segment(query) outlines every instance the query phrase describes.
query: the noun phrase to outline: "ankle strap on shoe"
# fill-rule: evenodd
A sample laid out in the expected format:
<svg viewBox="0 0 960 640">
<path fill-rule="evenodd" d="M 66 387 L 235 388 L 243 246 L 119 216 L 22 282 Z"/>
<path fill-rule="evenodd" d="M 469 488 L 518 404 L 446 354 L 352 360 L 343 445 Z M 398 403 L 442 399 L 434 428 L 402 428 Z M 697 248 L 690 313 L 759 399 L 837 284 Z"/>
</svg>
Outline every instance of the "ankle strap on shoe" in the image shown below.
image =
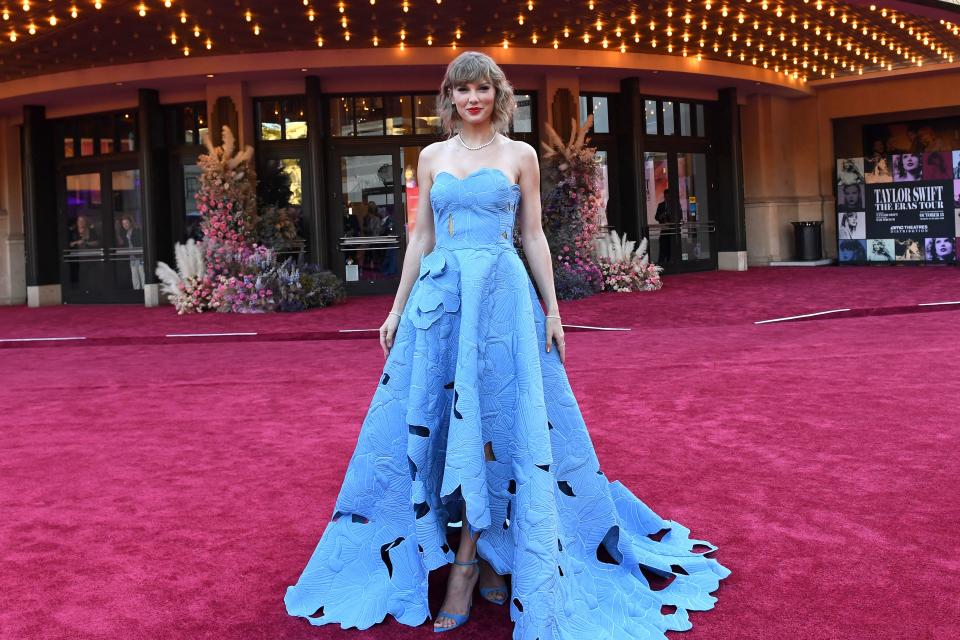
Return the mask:
<svg viewBox="0 0 960 640">
<path fill-rule="evenodd" d="M 470 566 L 478 564 L 478 558 L 477 560 L 476 558 L 472 560 L 467 562 L 461 562 L 456 560 L 455 559 L 453 564 L 461 566 Z"/>
</svg>

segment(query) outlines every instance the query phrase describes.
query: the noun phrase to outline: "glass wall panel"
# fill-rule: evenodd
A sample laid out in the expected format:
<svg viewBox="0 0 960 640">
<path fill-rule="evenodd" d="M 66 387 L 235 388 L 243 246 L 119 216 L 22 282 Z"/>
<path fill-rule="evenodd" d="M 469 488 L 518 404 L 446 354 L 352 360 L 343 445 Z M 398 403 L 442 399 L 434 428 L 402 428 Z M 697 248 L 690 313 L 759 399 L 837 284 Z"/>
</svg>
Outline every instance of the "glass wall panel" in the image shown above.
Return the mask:
<svg viewBox="0 0 960 640">
<path fill-rule="evenodd" d="M 363 280 L 370 281 L 399 279 L 399 255 L 398 230 L 404 222 L 396 205 L 392 155 L 384 154 L 341 156 L 341 180 L 342 202 L 344 207 L 343 235 L 340 240 L 341 256 L 344 261 L 345 277 L 346 282 Z"/>
<path fill-rule="evenodd" d="M 283 100 L 282 105 L 284 120 L 284 139 L 290 140 L 295 139 L 304 139 L 308 137 L 307 124 L 305 116 L 305 99 L 302 97 L 291 97 Z"/>
<path fill-rule="evenodd" d="M 671 250 L 675 242 L 676 224 L 662 223 L 657 220 L 657 212 L 663 202 L 664 209 L 667 205 L 665 192 L 669 186 L 669 155 L 664 152 L 644 152 L 644 177 L 646 197 L 646 217 L 650 230 L 648 248 L 651 260 L 658 264 L 664 264 L 670 261 Z M 673 210 L 677 210 L 674 203 Z"/>
<path fill-rule="evenodd" d="M 385 134 L 385 122 L 383 100 L 382 96 L 361 96 L 356 98 L 356 112 L 357 136 L 381 136 Z"/>
<path fill-rule="evenodd" d="M 298 258 L 305 254 L 307 236 L 304 217 L 303 177 L 304 161 L 299 157 L 282 157 L 268 159 L 261 165 L 257 188 L 258 202 L 258 211 L 260 218 L 260 234 L 265 243 L 273 247 L 281 259 L 288 256 Z"/>
<path fill-rule="evenodd" d="M 80 156 L 85 157 L 94 155 L 95 151 L 94 144 L 94 140 L 96 129 L 95 122 L 89 118 L 82 118 L 78 123 L 80 142 Z"/>
<path fill-rule="evenodd" d="M 663 122 L 663 135 L 675 135 L 674 102 L 665 100 L 662 104 Z"/>
<path fill-rule="evenodd" d="M 610 133 L 609 114 L 609 101 L 607 97 L 603 96 L 593 96 L 592 103 L 594 119 L 593 130 L 596 133 Z"/>
<path fill-rule="evenodd" d="M 609 155 L 607 151 L 603 150 L 598 150 L 596 154 L 600 163 L 603 207 L 600 214 L 598 223 L 602 227 L 608 225 L 607 214 L 607 207 L 610 196 L 610 178 Z"/>
<path fill-rule="evenodd" d="M 690 136 L 692 132 L 691 129 L 691 108 L 689 103 L 680 102 L 679 106 L 680 124 L 680 136 Z"/>
<path fill-rule="evenodd" d="M 679 196 L 684 225 L 680 239 L 681 259 L 685 261 L 701 260 L 711 258 L 710 236 L 706 228 L 709 218 L 706 161 L 706 155 L 701 153 L 680 153 L 677 158 Z"/>
<path fill-rule="evenodd" d="M 184 236 L 181 241 L 192 238 L 198 241 L 203 239 L 203 232 L 201 226 L 201 215 L 195 197 L 198 190 L 201 171 L 196 163 L 182 164 L 184 203 Z"/>
<path fill-rule="evenodd" d="M 705 123 L 704 110 L 704 105 L 700 104 L 696 104 L 696 135 L 700 137 L 706 137 Z"/>
<path fill-rule="evenodd" d="M 386 120 L 386 135 L 408 135 L 413 133 L 413 106 L 410 96 L 387 96 L 384 100 L 384 109 Z"/>
<path fill-rule="evenodd" d="M 117 119 L 117 133 L 119 141 L 119 152 L 125 152 L 136 151 L 137 121 L 136 115 L 132 113 L 125 113 Z"/>
<path fill-rule="evenodd" d="M 257 114 L 259 125 L 259 130 L 258 134 L 260 140 L 282 140 L 281 112 L 282 106 L 280 100 L 265 100 L 257 102 Z"/>
<path fill-rule="evenodd" d="M 654 135 L 658 134 L 657 113 L 657 104 L 655 100 L 645 100 L 645 115 L 646 127 L 645 132 L 649 135 Z"/>
<path fill-rule="evenodd" d="M 415 134 L 437 134 L 441 133 L 441 126 L 439 118 L 436 111 L 436 98 L 432 95 L 420 95 L 414 96 L 415 110 Z"/>
<path fill-rule="evenodd" d="M 339 98 L 331 98 L 329 106 L 330 116 L 330 131 L 332 136 L 351 136 L 355 135 L 353 110 L 354 106 L 354 99 L 351 97 L 343 97 Z"/>
<path fill-rule="evenodd" d="M 515 99 L 517 104 L 517 108 L 514 113 L 512 127 L 512 131 L 519 133 L 532 133 L 533 129 L 532 96 L 527 94 L 516 94 Z"/>
<path fill-rule="evenodd" d="M 103 204 L 100 173 L 66 175 L 66 200 L 64 209 L 65 217 L 61 219 L 66 228 L 66 246 L 62 253 L 64 285 L 68 288 L 94 290 L 100 286 L 104 252 L 102 239 L 101 216 Z"/>
<path fill-rule="evenodd" d="M 195 139 L 196 135 L 195 131 L 197 115 L 191 106 L 185 106 L 182 112 L 183 115 L 178 124 L 180 140 L 183 144 L 196 144 L 200 141 Z"/>
<path fill-rule="evenodd" d="M 142 228 L 140 171 L 136 169 L 111 172 L 111 193 L 114 239 L 113 248 L 109 255 L 111 267 L 112 284 L 115 289 L 143 290 L 144 285 L 143 238 Z"/>
</svg>

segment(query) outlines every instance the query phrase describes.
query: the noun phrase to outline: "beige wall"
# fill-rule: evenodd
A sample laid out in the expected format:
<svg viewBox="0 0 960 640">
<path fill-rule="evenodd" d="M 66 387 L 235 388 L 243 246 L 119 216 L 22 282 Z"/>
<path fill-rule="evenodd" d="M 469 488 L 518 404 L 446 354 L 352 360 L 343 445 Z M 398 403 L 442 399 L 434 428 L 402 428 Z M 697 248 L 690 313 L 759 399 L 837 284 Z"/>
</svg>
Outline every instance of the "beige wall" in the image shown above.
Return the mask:
<svg viewBox="0 0 960 640">
<path fill-rule="evenodd" d="M 748 262 L 754 265 L 790 259 L 793 250 L 792 221 L 823 220 L 825 256 L 836 258 L 836 210 L 833 187 L 835 168 L 833 137 L 833 121 L 841 118 L 945 108 L 960 108 L 960 69 L 954 68 L 946 71 L 902 72 L 882 79 L 827 83 L 817 86 L 813 97 L 787 98 L 753 94 L 741 110 L 746 211 Z"/>
<path fill-rule="evenodd" d="M 21 189 L 19 137 L 19 128 L 8 118 L 0 117 L 0 305 L 21 304 L 26 302 L 25 267 Z"/>
</svg>

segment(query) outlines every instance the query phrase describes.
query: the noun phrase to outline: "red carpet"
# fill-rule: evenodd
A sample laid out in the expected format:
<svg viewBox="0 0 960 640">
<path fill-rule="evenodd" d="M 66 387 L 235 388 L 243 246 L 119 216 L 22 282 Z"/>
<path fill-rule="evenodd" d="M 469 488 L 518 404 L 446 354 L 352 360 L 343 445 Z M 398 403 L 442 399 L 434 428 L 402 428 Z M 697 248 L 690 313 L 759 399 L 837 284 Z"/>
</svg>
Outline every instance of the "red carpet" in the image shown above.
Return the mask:
<svg viewBox="0 0 960 640">
<path fill-rule="evenodd" d="M 960 309 L 756 326 L 753 321 L 842 307 L 876 308 L 960 299 L 960 270 L 926 268 L 825 268 L 697 274 L 667 278 L 665 290 L 651 294 L 612 294 L 560 305 L 565 323 L 633 327 L 629 332 L 568 332 L 567 369 L 607 476 L 621 480 L 661 515 L 677 520 L 720 547 L 717 557 L 734 572 L 721 586 L 715 610 L 693 614 L 694 629 L 675 639 L 957 638 L 960 633 L 960 562 L 953 558 L 960 507 L 960 367 Z M 256 331 L 270 335 L 379 326 L 391 298 L 353 298 L 344 305 L 301 315 L 177 317 L 171 308 L 104 307 L 0 308 L 0 338 L 80 336 L 129 341 L 0 350 L 0 402 L 3 406 L 0 488 L 0 638 L 24 638 L 298 638 L 402 640 L 432 636 L 429 626 L 412 629 L 388 622 L 363 633 L 311 627 L 284 614 L 284 588 L 296 580 L 326 522 L 384 359 L 375 340 L 322 339 L 149 344 L 149 339 L 175 332 Z M 469 624 L 450 638 L 510 638 L 508 610 L 479 601 Z M 432 609 L 439 606 L 444 575 L 438 571 L 431 585 Z"/>
</svg>

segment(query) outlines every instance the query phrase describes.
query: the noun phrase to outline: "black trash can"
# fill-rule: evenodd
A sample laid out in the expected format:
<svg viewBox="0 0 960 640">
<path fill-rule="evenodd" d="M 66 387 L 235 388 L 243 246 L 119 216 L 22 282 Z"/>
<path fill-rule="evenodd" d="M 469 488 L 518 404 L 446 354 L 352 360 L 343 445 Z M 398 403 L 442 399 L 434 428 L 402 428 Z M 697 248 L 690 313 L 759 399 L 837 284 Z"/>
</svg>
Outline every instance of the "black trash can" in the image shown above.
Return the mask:
<svg viewBox="0 0 960 640">
<path fill-rule="evenodd" d="M 795 234 L 795 255 L 797 260 L 820 260 L 822 257 L 822 221 L 801 221 L 797 222 L 793 222 Z"/>
</svg>

